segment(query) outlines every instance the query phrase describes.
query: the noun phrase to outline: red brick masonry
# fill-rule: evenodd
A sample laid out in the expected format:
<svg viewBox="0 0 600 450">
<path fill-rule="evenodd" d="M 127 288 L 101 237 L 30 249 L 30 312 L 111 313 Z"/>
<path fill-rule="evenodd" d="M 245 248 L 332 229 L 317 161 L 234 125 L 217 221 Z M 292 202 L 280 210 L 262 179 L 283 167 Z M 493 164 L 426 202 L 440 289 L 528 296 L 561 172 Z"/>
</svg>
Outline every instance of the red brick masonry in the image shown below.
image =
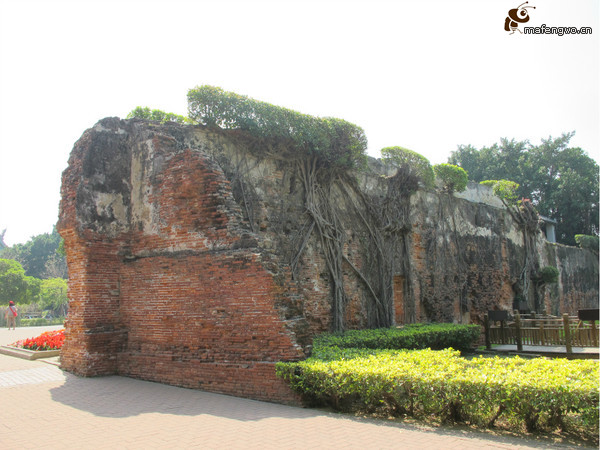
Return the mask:
<svg viewBox="0 0 600 450">
<path fill-rule="evenodd" d="M 281 402 L 296 402 L 296 395 L 275 375 L 274 362 L 300 359 L 305 356 L 274 302 L 284 294 L 271 272 L 265 268 L 255 241 L 240 226 L 240 212 L 232 198 L 230 186 L 218 167 L 200 150 L 173 148 L 174 143 L 163 137 L 135 136 L 124 122 L 111 119 L 87 131 L 77 143 L 63 177 L 62 197 L 59 230 L 64 238 L 70 275 L 69 287 L 70 311 L 66 325 L 67 336 L 62 355 L 62 368 L 84 376 L 117 374 L 221 393 Z M 132 174 L 131 165 L 143 165 L 142 172 Z M 118 168 L 106 169 L 116 161 L 121 161 Z"/>
</svg>

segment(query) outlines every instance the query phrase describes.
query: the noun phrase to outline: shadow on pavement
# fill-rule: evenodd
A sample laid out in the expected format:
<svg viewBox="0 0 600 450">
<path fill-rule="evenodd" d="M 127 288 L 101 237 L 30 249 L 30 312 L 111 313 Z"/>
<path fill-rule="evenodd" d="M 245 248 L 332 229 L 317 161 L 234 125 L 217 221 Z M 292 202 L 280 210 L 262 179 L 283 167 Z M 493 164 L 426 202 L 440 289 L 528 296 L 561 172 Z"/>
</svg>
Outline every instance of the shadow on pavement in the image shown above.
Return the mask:
<svg viewBox="0 0 600 450">
<path fill-rule="evenodd" d="M 433 433 L 437 435 L 481 439 L 492 445 L 507 445 L 532 448 L 573 448 L 573 442 L 560 444 L 549 438 L 524 438 L 473 430 L 462 427 L 431 427 L 400 422 L 358 417 L 312 409 L 308 409 L 264 402 L 195 390 L 165 385 L 158 383 L 117 376 L 93 378 L 81 378 L 65 372 L 66 380 L 63 385 L 50 389 L 52 399 L 65 405 L 103 417 L 122 418 L 146 414 L 157 414 L 199 416 L 205 415 L 221 417 L 236 421 L 248 422 L 274 418 L 295 420 L 310 419 L 320 417 L 336 420 L 344 420 L 425 433 Z"/>
<path fill-rule="evenodd" d="M 86 411 L 98 416 L 109 417 L 127 417 L 150 413 L 185 415 L 214 415 L 242 421 L 254 421 L 272 417 L 295 418 L 313 417 L 320 414 L 312 410 L 264 402 L 172 386 L 119 376 L 112 376 L 93 378 L 82 378 L 66 372 L 65 384 L 49 390 L 53 400 L 80 410 Z"/>
</svg>

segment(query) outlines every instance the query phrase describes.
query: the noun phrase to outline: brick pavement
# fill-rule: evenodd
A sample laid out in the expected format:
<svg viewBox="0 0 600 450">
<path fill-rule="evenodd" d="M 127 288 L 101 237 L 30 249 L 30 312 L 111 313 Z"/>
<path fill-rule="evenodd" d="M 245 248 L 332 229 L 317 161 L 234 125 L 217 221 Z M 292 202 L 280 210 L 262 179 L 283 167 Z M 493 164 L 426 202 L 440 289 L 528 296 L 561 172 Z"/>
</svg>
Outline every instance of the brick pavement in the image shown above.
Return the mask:
<svg viewBox="0 0 600 450">
<path fill-rule="evenodd" d="M 355 448 L 458 449 L 571 448 L 565 445 L 553 445 L 548 441 L 539 441 L 468 431 L 450 427 L 433 428 L 400 423 L 357 418 L 315 410 L 273 404 L 180 388 L 116 376 L 97 378 L 78 378 L 40 360 L 32 362 L 0 354 L 0 449 L 89 449 L 138 448 L 269 449 Z M 0 344 L 6 344 L 16 333 L 8 338 L 6 329 L 0 329 Z M 36 328 L 34 336 L 42 329 Z"/>
</svg>

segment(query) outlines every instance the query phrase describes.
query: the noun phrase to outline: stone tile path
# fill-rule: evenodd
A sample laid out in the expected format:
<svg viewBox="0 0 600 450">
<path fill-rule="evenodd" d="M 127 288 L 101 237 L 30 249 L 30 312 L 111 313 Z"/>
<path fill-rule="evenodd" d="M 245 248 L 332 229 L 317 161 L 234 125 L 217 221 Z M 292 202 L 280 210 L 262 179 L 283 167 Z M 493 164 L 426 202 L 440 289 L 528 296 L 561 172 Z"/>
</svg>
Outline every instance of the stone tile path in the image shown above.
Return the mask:
<svg viewBox="0 0 600 450">
<path fill-rule="evenodd" d="M 400 423 L 357 418 L 314 410 L 273 404 L 185 389 L 116 376 L 97 378 L 79 378 L 41 360 L 29 361 L 0 354 L 0 449 L 169 449 L 173 448 L 232 449 L 443 449 L 485 449 L 573 448 L 565 445 L 554 445 L 549 441 L 503 437 L 449 427 L 433 428 Z M 19 333 L 37 335 L 44 329 L 19 330 L 9 337 L 7 329 L 0 329 L 0 344 L 10 344 L 12 337 Z"/>
</svg>

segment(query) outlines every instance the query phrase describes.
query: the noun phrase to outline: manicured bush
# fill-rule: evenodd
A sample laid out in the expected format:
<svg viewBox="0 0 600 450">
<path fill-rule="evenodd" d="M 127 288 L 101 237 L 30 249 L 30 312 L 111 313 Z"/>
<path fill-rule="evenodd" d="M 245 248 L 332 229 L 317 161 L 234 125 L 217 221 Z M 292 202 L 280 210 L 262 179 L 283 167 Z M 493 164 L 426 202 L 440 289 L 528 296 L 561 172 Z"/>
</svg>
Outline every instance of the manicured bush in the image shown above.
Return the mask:
<svg viewBox="0 0 600 450">
<path fill-rule="evenodd" d="M 516 205 L 518 198 L 517 191 L 520 185 L 514 181 L 504 180 L 489 180 L 481 181 L 480 184 L 492 187 L 494 194 L 503 200 L 506 204 L 511 205 Z"/>
<path fill-rule="evenodd" d="M 346 411 L 364 411 L 465 423 L 483 427 L 498 425 L 516 431 L 554 431 L 558 429 L 579 433 L 586 438 L 596 439 L 598 434 L 598 406 L 599 398 L 597 361 L 536 358 L 531 360 L 519 358 L 479 357 L 470 359 L 462 358 L 458 350 L 452 349 L 393 350 L 389 348 L 422 348 L 426 346 L 442 348 L 452 341 L 468 348 L 479 335 L 479 327 L 447 324 L 415 324 L 399 329 L 364 330 L 325 334 L 315 338 L 312 356 L 307 360 L 299 362 L 278 363 L 276 369 L 278 375 L 283 378 L 310 403 L 329 406 Z"/>
<path fill-rule="evenodd" d="M 477 325 L 445 324 L 410 324 L 400 328 L 391 328 L 356 330 L 352 330 L 341 333 L 327 333 L 317 336 L 313 343 L 315 349 L 332 346 L 340 348 L 394 349 L 437 349 L 452 348 L 460 350 L 467 350 L 473 347 L 481 333 L 481 328 Z"/>
<path fill-rule="evenodd" d="M 215 87 L 205 85 L 188 90 L 188 110 L 190 119 L 205 126 L 242 130 L 258 138 L 283 142 L 295 151 L 307 156 L 316 156 L 324 164 L 332 167 L 353 168 L 363 165 L 366 160 L 367 140 L 363 130 L 359 127 L 343 120 L 335 118 L 318 118 L 247 97 Z"/>
<path fill-rule="evenodd" d="M 381 150 L 382 158 L 385 162 L 390 162 L 400 167 L 405 165 L 409 166 L 411 170 L 415 172 L 426 186 L 433 187 L 434 185 L 435 174 L 428 159 L 421 155 L 411 150 L 398 146 L 386 147 Z"/>
<path fill-rule="evenodd" d="M 301 362 L 277 364 L 277 374 L 286 379 L 295 390 L 314 402 L 342 409 L 391 413 L 399 416 L 436 417 L 442 421 L 462 422 L 482 426 L 491 426 L 500 422 L 507 428 L 520 431 L 565 429 L 578 430 L 590 436 L 598 435 L 598 362 L 589 360 L 498 358 L 475 358 L 471 360 L 461 358 L 459 352 L 451 349 L 439 351 L 429 350 L 389 350 L 337 349 L 329 347 L 328 361 L 313 357 Z"/>
<path fill-rule="evenodd" d="M 450 193 L 455 192 L 461 192 L 465 190 L 468 182 L 468 173 L 462 168 L 455 165 L 442 163 L 444 164 L 438 164 L 433 167 L 436 177 L 442 181 L 445 190 Z"/>
</svg>

